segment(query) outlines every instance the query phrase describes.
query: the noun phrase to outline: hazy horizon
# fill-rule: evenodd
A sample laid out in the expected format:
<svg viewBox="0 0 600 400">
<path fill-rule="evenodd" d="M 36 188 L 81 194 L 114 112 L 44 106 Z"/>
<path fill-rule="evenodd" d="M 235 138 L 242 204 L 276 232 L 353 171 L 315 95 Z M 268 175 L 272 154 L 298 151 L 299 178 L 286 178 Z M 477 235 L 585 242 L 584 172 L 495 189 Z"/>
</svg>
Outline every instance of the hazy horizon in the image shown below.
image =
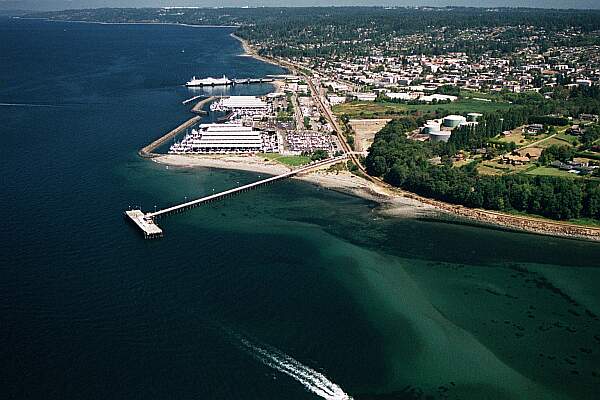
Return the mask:
<svg viewBox="0 0 600 400">
<path fill-rule="evenodd" d="M 193 0 L 0 0 L 0 9 L 7 10 L 54 10 L 111 7 L 241 7 L 291 7 L 287 1 L 279 0 L 256 0 L 252 1 L 244 0 L 205 0 L 201 1 Z M 476 7 L 515 7 L 572 9 L 600 9 L 600 1 L 596 0 L 453 0 L 445 0 L 439 1 L 429 0 L 348 0 L 323 2 L 318 0 L 300 0 L 294 3 L 293 7 L 314 6 L 436 6 L 440 7 L 449 6 Z"/>
</svg>

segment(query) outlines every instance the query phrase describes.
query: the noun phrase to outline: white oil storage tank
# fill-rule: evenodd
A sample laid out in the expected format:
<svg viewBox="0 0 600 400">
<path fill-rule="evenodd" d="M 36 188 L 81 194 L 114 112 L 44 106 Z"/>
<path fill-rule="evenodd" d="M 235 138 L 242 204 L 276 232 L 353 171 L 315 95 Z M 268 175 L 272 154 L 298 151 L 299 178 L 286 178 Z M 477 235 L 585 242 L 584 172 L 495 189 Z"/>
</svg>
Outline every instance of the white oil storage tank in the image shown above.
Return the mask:
<svg viewBox="0 0 600 400">
<path fill-rule="evenodd" d="M 421 133 L 428 134 L 431 132 L 429 131 L 438 131 L 442 128 L 441 127 L 439 122 L 432 121 L 428 121 L 424 126 Z"/>
<path fill-rule="evenodd" d="M 466 122 L 466 118 L 462 116 L 458 115 L 450 115 L 443 118 L 443 122 L 442 123 L 444 127 L 455 128 L 462 124 Z"/>
<path fill-rule="evenodd" d="M 451 131 L 445 130 L 430 130 L 429 133 L 429 137 L 431 142 L 448 142 L 449 139 L 451 135 Z"/>
<path fill-rule="evenodd" d="M 467 116 L 467 121 L 470 122 L 477 122 L 478 118 L 482 117 L 484 115 L 480 113 L 468 113 Z"/>
</svg>

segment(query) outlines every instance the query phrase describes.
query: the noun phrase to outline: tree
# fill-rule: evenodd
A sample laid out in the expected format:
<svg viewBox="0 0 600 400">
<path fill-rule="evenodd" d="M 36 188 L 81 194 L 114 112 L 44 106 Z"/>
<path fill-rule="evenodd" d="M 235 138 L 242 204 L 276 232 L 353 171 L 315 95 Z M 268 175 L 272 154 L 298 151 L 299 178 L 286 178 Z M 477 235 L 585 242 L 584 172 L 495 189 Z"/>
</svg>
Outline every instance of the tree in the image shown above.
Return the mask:
<svg viewBox="0 0 600 400">
<path fill-rule="evenodd" d="M 312 161 L 317 161 L 321 160 L 326 159 L 329 157 L 329 153 L 326 150 L 318 149 L 312 153 L 311 158 Z"/>
</svg>

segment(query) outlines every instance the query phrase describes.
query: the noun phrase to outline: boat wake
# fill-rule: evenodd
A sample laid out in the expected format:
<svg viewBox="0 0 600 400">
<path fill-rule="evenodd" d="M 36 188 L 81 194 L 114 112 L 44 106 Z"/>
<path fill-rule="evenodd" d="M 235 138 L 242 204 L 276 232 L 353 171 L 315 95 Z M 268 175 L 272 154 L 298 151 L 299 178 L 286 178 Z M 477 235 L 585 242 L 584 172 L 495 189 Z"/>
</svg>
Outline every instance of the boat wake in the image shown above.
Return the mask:
<svg viewBox="0 0 600 400">
<path fill-rule="evenodd" d="M 65 107 L 62 105 L 40 104 L 22 103 L 0 103 L 0 106 L 9 107 L 43 107 L 54 108 L 58 108 Z"/>
<path fill-rule="evenodd" d="M 279 350 L 271 346 L 263 344 L 260 345 L 252 342 L 248 339 L 236 334 L 242 348 L 256 359 L 266 365 L 291 377 L 303 385 L 308 390 L 326 400 L 348 400 L 352 398 L 343 391 L 341 387 L 332 382 L 322 374 L 301 363 L 295 359 Z"/>
</svg>

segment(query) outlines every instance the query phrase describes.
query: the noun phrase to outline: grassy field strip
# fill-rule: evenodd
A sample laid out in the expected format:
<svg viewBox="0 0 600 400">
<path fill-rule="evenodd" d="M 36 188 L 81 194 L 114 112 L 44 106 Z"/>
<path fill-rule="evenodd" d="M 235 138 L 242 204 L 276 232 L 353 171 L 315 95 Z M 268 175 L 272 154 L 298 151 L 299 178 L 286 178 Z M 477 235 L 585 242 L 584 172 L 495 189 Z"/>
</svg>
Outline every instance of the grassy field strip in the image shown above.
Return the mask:
<svg viewBox="0 0 600 400">
<path fill-rule="evenodd" d="M 279 153 L 266 153 L 262 155 L 266 160 L 275 161 L 288 166 L 293 167 L 304 165 L 309 163 L 311 160 L 309 156 L 295 155 L 282 155 Z"/>
</svg>

